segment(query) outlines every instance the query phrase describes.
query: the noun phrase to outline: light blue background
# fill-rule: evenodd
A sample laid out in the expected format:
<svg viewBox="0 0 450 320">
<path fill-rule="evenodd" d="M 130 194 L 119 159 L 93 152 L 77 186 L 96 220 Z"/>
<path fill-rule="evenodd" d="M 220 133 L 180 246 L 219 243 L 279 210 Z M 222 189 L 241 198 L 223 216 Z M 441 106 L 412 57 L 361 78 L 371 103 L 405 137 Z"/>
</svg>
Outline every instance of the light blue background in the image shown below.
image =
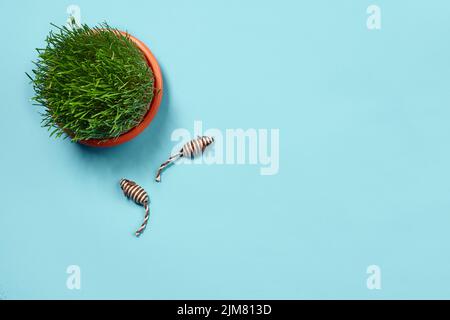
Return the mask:
<svg viewBox="0 0 450 320">
<path fill-rule="evenodd" d="M 166 89 L 161 109 L 153 123 L 141 136 L 122 146 L 106 150 L 85 148 L 64 140 L 48 139 L 48 132 L 40 126 L 39 108 L 31 105 L 32 88 L 24 73 L 31 70 L 37 47 L 42 47 L 51 23 L 65 24 L 68 1 L 2 1 L 0 5 L 2 37 L 1 60 L 0 173 L 0 298 L 121 299 L 225 298 L 286 299 L 315 298 L 450 298 L 450 87 L 450 1 L 368 1 L 354 0 L 286 1 L 236 0 L 206 1 L 73 1 L 81 7 L 82 21 L 91 25 L 104 21 L 133 34 L 150 47 L 162 67 Z M 155 169 L 167 158 L 174 144 L 169 138 L 175 128 L 193 129 L 194 120 L 202 120 L 205 128 L 280 128 L 280 170 L 277 176 L 261 176 L 257 165 L 176 166 L 165 174 L 161 186 L 153 182 Z M 151 226 L 139 240 L 131 235 L 142 220 L 143 209 L 124 198 L 117 182 L 124 176 L 145 186 L 151 196 Z M 82 286 L 80 291 L 66 289 L 66 267 L 73 264 L 81 266 Z M 381 6 L 382 30 L 371 31 L 366 28 L 367 8 L 371 3 Z M 366 266 L 378 264 L 382 272 L 382 290 L 366 289 Z"/>
</svg>

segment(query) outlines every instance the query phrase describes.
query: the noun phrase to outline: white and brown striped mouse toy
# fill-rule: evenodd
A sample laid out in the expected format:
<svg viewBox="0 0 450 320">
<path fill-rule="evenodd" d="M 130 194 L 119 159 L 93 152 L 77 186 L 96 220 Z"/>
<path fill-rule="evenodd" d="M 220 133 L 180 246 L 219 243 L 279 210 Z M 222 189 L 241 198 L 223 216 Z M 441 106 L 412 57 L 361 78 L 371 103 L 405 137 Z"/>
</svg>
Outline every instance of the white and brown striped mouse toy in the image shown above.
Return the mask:
<svg viewBox="0 0 450 320">
<path fill-rule="evenodd" d="M 196 156 L 203 154 L 206 148 L 214 142 L 214 137 L 203 136 L 199 137 L 186 143 L 177 154 L 170 156 L 168 160 L 163 163 L 159 168 L 157 172 L 156 179 L 155 177 L 156 182 L 161 182 L 161 177 L 162 171 L 172 164 L 173 162 L 182 157 L 190 158 L 192 159 Z"/>
</svg>

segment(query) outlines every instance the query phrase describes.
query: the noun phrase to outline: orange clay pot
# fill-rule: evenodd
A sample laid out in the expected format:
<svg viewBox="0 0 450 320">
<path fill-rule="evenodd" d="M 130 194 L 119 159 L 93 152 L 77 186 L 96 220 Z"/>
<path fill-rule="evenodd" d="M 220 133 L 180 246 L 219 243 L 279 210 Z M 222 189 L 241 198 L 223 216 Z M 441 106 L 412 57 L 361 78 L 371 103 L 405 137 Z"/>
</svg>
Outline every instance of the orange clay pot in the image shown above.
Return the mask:
<svg viewBox="0 0 450 320">
<path fill-rule="evenodd" d="M 143 132 L 145 128 L 149 125 L 157 113 L 162 99 L 163 89 L 163 81 L 161 71 L 157 61 L 147 46 L 142 42 L 136 38 L 124 32 L 120 31 L 121 34 L 130 36 L 130 38 L 144 54 L 148 64 L 152 71 L 154 76 L 154 95 L 150 103 L 150 107 L 148 111 L 145 115 L 141 123 L 127 132 L 117 137 L 103 140 L 97 139 L 82 140 L 78 143 L 85 145 L 95 147 L 110 147 L 122 144 L 134 138 L 138 135 Z"/>
</svg>

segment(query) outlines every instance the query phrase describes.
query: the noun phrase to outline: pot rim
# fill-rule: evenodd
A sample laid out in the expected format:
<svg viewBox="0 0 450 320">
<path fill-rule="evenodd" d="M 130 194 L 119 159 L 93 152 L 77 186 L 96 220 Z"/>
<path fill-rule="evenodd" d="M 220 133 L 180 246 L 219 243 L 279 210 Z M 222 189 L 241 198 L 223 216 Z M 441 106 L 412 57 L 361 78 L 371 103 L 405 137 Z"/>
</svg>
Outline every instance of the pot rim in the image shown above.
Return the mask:
<svg viewBox="0 0 450 320">
<path fill-rule="evenodd" d="M 160 67 L 156 59 L 148 47 L 143 42 L 126 32 L 118 30 L 121 34 L 129 37 L 143 53 L 148 65 L 153 72 L 154 80 L 154 95 L 150 103 L 149 109 L 139 124 L 128 131 L 115 138 L 79 140 L 78 143 L 93 147 L 110 147 L 119 145 L 129 141 L 144 131 L 145 128 L 150 124 L 157 113 L 162 99 L 163 91 L 163 81 Z"/>
</svg>

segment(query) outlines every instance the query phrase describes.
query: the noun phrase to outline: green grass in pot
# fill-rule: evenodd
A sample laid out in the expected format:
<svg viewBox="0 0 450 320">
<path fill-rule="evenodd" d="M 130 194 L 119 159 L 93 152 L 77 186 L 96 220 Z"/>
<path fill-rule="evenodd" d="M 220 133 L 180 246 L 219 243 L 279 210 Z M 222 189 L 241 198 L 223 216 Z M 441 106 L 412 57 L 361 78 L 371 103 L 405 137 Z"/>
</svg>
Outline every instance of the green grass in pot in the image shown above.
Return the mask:
<svg viewBox="0 0 450 320">
<path fill-rule="evenodd" d="M 50 130 L 52 135 L 60 136 L 66 133 L 73 141 L 115 138 L 128 131 L 140 123 L 147 112 L 154 93 L 154 77 L 143 54 L 129 38 L 105 23 L 93 28 L 84 25 L 79 28 L 56 27 L 58 31 L 49 33 L 46 39 L 46 48 L 37 49 L 39 56 L 33 71 L 34 78 L 30 77 L 36 93 L 33 99 L 38 105 L 44 106 L 42 125 Z"/>
</svg>

